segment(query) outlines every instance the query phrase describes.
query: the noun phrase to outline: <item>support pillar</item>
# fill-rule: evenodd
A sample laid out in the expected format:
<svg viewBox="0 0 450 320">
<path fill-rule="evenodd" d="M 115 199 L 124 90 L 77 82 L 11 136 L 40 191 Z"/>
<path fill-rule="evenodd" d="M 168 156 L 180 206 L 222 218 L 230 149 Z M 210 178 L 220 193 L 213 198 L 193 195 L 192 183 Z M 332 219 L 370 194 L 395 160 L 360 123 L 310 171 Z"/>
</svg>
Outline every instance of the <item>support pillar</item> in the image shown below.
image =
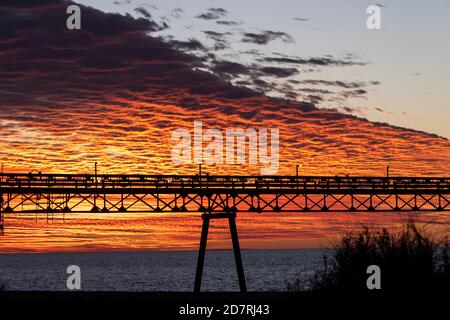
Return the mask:
<svg viewBox="0 0 450 320">
<path fill-rule="evenodd" d="M 242 292 L 246 292 L 246 284 L 244 271 L 239 242 L 236 224 L 235 220 L 236 216 L 236 212 L 231 214 L 230 213 L 228 218 L 230 230 L 233 246 L 234 255 L 235 259 L 235 263 L 237 271 L 240 290 Z"/>
<path fill-rule="evenodd" d="M 197 264 L 196 273 L 195 277 L 194 292 L 200 292 L 202 277 L 203 272 L 204 260 L 206 249 L 207 241 L 209 226 L 209 222 L 210 218 L 205 214 L 203 214 L 202 217 L 203 222 L 202 225 L 202 229 L 199 248 Z"/>
<path fill-rule="evenodd" d="M 3 194 L 0 194 L 0 234 L 1 236 L 4 235 L 4 218 L 2 210 L 3 204 Z"/>
<path fill-rule="evenodd" d="M 209 227 L 209 223 L 210 219 L 217 219 L 226 218 L 228 219 L 230 231 L 233 247 L 235 262 L 238 277 L 240 292 L 246 292 L 246 284 L 245 277 L 238 236 L 236 224 L 235 220 L 236 216 L 236 212 L 227 212 L 229 213 L 205 214 L 202 215 L 203 222 L 199 248 L 196 272 L 195 278 L 194 291 L 196 293 L 200 292 L 203 271 L 204 261 L 206 250 Z"/>
</svg>

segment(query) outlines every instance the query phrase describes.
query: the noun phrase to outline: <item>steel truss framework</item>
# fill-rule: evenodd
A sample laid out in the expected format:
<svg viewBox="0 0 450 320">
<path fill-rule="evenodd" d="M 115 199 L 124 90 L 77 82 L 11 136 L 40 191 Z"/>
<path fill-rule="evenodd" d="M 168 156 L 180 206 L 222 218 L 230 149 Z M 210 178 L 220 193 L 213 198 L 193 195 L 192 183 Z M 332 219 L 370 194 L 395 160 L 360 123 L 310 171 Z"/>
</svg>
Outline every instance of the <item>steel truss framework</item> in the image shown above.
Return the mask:
<svg viewBox="0 0 450 320">
<path fill-rule="evenodd" d="M 131 190 L 125 190 L 120 195 L 94 192 L 90 193 L 66 193 L 62 194 L 49 192 L 45 193 L 8 193 L 2 195 L 1 211 L 3 214 L 10 213 L 64 213 L 77 212 L 81 213 L 136 212 L 202 212 L 206 213 L 223 212 L 350 212 L 371 212 L 380 211 L 384 212 L 397 211 L 450 211 L 450 195 L 438 193 L 422 194 L 357 194 L 349 193 L 319 194 L 295 193 L 291 192 L 281 193 L 249 192 L 245 194 L 237 193 L 209 191 L 205 192 L 164 194 L 156 193 L 138 193 Z"/>
<path fill-rule="evenodd" d="M 173 176 L 129 175 L 81 175 L 59 174 L 5 174 L 0 177 L 0 213 L 45 212 L 49 213 L 90 212 L 199 212 L 207 213 L 222 212 L 290 212 L 329 211 L 333 212 L 414 211 L 450 211 L 450 178 L 410 177 L 382 178 L 378 177 L 314 177 L 292 176 Z"/>
</svg>

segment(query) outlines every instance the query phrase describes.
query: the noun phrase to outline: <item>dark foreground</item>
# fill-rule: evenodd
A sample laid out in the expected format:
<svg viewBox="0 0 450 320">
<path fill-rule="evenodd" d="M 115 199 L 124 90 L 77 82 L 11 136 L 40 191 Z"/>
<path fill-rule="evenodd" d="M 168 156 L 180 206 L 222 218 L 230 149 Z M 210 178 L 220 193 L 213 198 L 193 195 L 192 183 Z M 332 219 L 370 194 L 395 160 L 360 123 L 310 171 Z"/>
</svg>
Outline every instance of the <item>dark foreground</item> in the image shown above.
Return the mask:
<svg viewBox="0 0 450 320">
<path fill-rule="evenodd" d="M 264 293 L 199 293 L 149 292 L 145 293 L 127 292 L 0 292 L 0 310 L 10 309 L 17 313 L 30 312 L 36 317 L 40 312 L 48 318 L 63 318 L 67 316 L 87 316 L 96 313 L 106 316 L 111 315 L 125 317 L 139 314 L 148 319 L 277 319 L 286 319 L 317 318 L 342 316 L 361 319 L 372 318 L 382 318 L 396 314 L 402 317 L 421 314 L 429 319 L 433 313 L 439 314 L 448 310 L 449 292 L 408 292 L 386 293 L 381 290 L 359 293 L 326 293 L 310 292 L 294 293 L 290 292 Z"/>
</svg>

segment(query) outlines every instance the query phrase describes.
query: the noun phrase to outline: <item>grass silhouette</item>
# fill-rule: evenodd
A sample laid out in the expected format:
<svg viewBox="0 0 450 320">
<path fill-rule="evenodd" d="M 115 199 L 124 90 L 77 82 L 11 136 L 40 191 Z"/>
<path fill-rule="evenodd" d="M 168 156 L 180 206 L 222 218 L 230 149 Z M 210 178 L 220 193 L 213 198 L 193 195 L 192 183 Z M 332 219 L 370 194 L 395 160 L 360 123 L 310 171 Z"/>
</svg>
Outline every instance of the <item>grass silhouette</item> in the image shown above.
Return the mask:
<svg viewBox="0 0 450 320">
<path fill-rule="evenodd" d="M 347 234 L 342 237 L 334 248 L 331 255 L 324 255 L 323 269 L 315 273 L 313 277 L 305 282 L 298 279 L 286 283 L 288 291 L 301 291 L 305 290 L 322 291 L 368 291 L 366 280 L 371 275 L 367 273 L 367 267 L 371 265 L 379 265 L 381 272 L 381 290 L 386 291 L 400 291 L 447 290 L 450 286 L 449 245 L 448 238 L 436 239 L 429 235 L 424 228 L 420 228 L 411 221 L 399 232 L 391 232 L 386 229 L 379 231 L 372 231 L 366 227 L 361 232 Z"/>
</svg>

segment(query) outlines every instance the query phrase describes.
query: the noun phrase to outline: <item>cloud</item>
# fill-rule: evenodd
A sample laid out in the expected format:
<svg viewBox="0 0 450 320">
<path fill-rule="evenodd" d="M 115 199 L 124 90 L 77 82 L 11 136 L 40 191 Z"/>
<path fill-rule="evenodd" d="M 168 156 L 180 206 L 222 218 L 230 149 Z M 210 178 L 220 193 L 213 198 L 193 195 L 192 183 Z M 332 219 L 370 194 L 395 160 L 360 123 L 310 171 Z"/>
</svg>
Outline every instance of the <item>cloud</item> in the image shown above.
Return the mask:
<svg viewBox="0 0 450 320">
<path fill-rule="evenodd" d="M 230 26 L 234 26 L 242 24 L 242 23 L 234 21 L 228 20 L 219 20 L 215 22 L 217 23 L 215 24 Z"/>
<path fill-rule="evenodd" d="M 150 19 L 152 18 L 152 16 L 150 12 L 146 9 L 143 7 L 138 7 L 133 10 L 137 12 L 138 13 L 139 13 L 145 17 L 145 18 Z"/>
<path fill-rule="evenodd" d="M 258 57 L 262 56 L 262 54 L 259 50 L 255 49 L 249 49 L 251 50 L 242 51 L 239 53 L 245 54 L 256 57 Z"/>
<path fill-rule="evenodd" d="M 243 37 L 242 42 L 252 43 L 260 45 L 264 45 L 272 41 L 279 39 L 284 42 L 288 43 L 292 43 L 294 41 L 292 37 L 288 34 L 284 32 L 278 31 L 273 31 L 267 30 L 260 33 L 251 33 L 247 32 L 243 34 Z"/>
<path fill-rule="evenodd" d="M 265 57 L 261 51 L 254 49 L 242 51 L 238 53 L 248 55 L 252 61 L 248 62 L 245 67 L 245 72 L 237 73 L 235 69 L 233 74 L 218 72 L 217 68 L 214 72 L 231 80 L 235 83 L 264 93 L 273 96 L 284 96 L 289 99 L 293 99 L 301 101 L 302 98 L 312 100 L 296 85 L 305 84 L 319 86 L 340 86 L 346 88 L 355 88 L 368 85 L 364 82 L 358 83 L 347 83 L 343 81 L 332 82 L 319 80 L 315 83 L 311 80 L 304 83 L 295 79 L 286 79 L 299 74 L 303 74 L 311 72 L 319 72 L 321 67 L 343 67 L 364 65 L 365 63 L 358 61 L 354 54 L 348 53 L 342 59 L 336 58 L 330 55 L 326 55 L 319 57 L 304 58 L 288 56 L 281 53 L 273 52 L 273 57 Z M 223 38 L 231 33 L 213 31 L 209 31 L 204 34 L 217 41 L 212 50 L 222 49 L 226 46 L 230 47 L 230 43 Z M 344 102 L 346 96 L 350 98 L 356 96 L 361 97 L 361 94 L 345 92 L 344 94 L 337 93 L 333 96 L 328 97 L 326 101 L 338 104 Z M 242 60 L 240 55 L 227 55 L 228 62 L 235 62 L 242 66 Z M 266 82 L 259 78 L 274 77 L 278 79 L 277 83 L 271 82 Z M 376 81 L 370 81 L 369 83 L 375 85 L 380 83 Z M 318 92 L 311 92 L 312 95 L 321 96 Z M 243 67 L 238 69 L 243 72 Z M 217 61 L 212 63 L 213 66 Z M 314 100 L 319 101 L 316 97 Z"/>
<path fill-rule="evenodd" d="M 141 7 L 136 7 L 138 8 L 133 9 L 137 12 L 143 15 L 145 18 L 149 19 L 153 18 L 152 17 L 149 11 L 148 12 L 145 8 Z"/>
<path fill-rule="evenodd" d="M 293 20 L 298 21 L 305 22 L 310 20 L 310 18 L 304 18 L 294 17 Z"/>
<path fill-rule="evenodd" d="M 240 63 L 227 61 L 216 61 L 212 70 L 217 73 L 221 74 L 225 73 L 231 75 L 240 75 L 244 74 L 248 75 L 252 73 L 252 72 L 251 68 Z"/>
<path fill-rule="evenodd" d="M 205 51 L 206 49 L 202 43 L 196 39 L 192 38 L 190 38 L 186 41 L 177 40 L 173 39 L 169 40 L 169 42 L 174 48 L 179 49 L 185 51 L 189 51 L 198 50 Z"/>
<path fill-rule="evenodd" d="M 296 82 L 299 83 L 311 85 L 316 85 L 335 86 L 349 89 L 360 88 L 367 86 L 367 83 L 362 81 L 351 82 L 347 82 L 338 80 L 334 81 L 327 80 L 323 80 L 307 79 L 308 80 L 303 80 Z M 373 82 L 370 83 L 373 84 Z"/>
<path fill-rule="evenodd" d="M 319 88 L 310 88 L 302 87 L 298 89 L 300 92 L 304 92 L 316 94 L 323 94 L 321 95 L 329 94 L 333 94 L 334 92 L 327 89 Z M 293 82 L 296 84 L 300 82 L 300 81 L 291 80 L 290 78 L 289 82 Z"/>
<path fill-rule="evenodd" d="M 2 79 L 10 79 L 0 84 L 0 90 L 16 91 L 17 84 L 21 84 L 18 94 L 9 96 L 7 101 L 12 105 L 30 102 L 34 104 L 45 104 L 36 100 L 36 97 L 44 97 L 50 101 L 70 100 L 74 103 L 86 101 L 98 101 L 101 94 L 103 100 L 114 99 L 114 92 L 123 95 L 123 88 L 129 94 L 140 95 L 145 93 L 158 98 L 160 90 L 171 92 L 181 89 L 180 96 L 193 95 L 232 97 L 257 96 L 255 92 L 232 86 L 224 81 L 198 69 L 204 67 L 202 59 L 194 56 L 183 53 L 175 48 L 192 49 L 203 49 L 201 43 L 194 39 L 185 42 L 175 41 L 165 42 L 162 38 L 148 36 L 149 32 L 159 31 L 162 27 L 150 19 L 135 19 L 128 15 L 107 14 L 89 7 L 83 7 L 83 30 L 73 32 L 59 27 L 66 16 L 61 17 L 60 12 L 66 4 L 57 0 L 47 2 L 52 5 L 46 10 L 23 9 L 24 15 L 18 16 L 15 8 L 2 9 L 1 17 L 5 24 L 2 40 L 9 45 L 2 47 L 2 57 L 0 71 Z M 31 82 L 27 79 L 36 77 L 41 80 Z M 218 86 L 225 90 L 218 91 Z"/>
<path fill-rule="evenodd" d="M 229 61 L 214 61 L 214 64 L 212 70 L 219 74 L 226 74 L 234 77 L 243 75 L 252 76 L 252 83 L 261 86 L 263 85 L 267 88 L 269 88 L 268 84 L 264 81 L 258 78 L 261 76 L 269 76 L 279 78 L 284 78 L 292 76 L 299 73 L 296 68 L 287 68 L 267 66 L 251 65 L 245 65 L 240 63 Z M 249 82 L 241 82 L 241 84 L 249 84 Z M 270 86 L 271 89 L 275 89 L 276 87 Z"/>
<path fill-rule="evenodd" d="M 196 16 L 198 19 L 209 20 L 216 20 L 224 17 L 228 15 L 228 11 L 222 8 L 210 8 L 205 12 Z"/>
<path fill-rule="evenodd" d="M 267 57 L 260 59 L 260 61 L 280 63 L 293 64 L 305 65 L 324 66 L 346 66 L 365 65 L 366 63 L 350 60 L 346 60 L 338 59 L 331 57 L 317 57 L 309 58 L 305 59 L 296 57 L 295 58 L 289 57 Z"/>
<path fill-rule="evenodd" d="M 317 103 L 323 100 L 324 99 L 320 96 L 316 95 L 309 95 L 308 94 L 307 99 L 313 103 Z"/>
<path fill-rule="evenodd" d="M 367 93 L 368 92 L 364 89 L 358 89 L 351 91 L 352 94 L 357 95 L 363 95 Z"/>
<path fill-rule="evenodd" d="M 351 114 L 355 114 L 359 116 L 365 116 L 367 111 L 367 108 L 365 107 L 351 107 L 345 106 L 341 108 L 345 113 Z"/>
<path fill-rule="evenodd" d="M 118 1 L 120 0 L 116 0 L 112 2 L 114 3 L 112 4 L 117 5 L 121 5 L 130 4 L 131 2 L 131 0 L 124 0 Z"/>
<path fill-rule="evenodd" d="M 232 34 L 228 32 L 226 33 L 222 33 L 214 31 L 208 31 L 210 30 L 202 32 L 209 38 L 213 40 L 214 40 L 215 44 L 214 45 L 214 50 L 222 50 L 229 47 L 229 44 L 225 38 L 227 36 Z"/>
<path fill-rule="evenodd" d="M 228 35 L 231 33 L 222 33 L 214 31 L 203 31 L 203 33 L 204 33 L 208 36 L 212 38 L 218 38 L 220 39 L 226 35 Z"/>
<path fill-rule="evenodd" d="M 293 76 L 293 75 L 298 74 L 298 70 L 295 68 L 291 68 L 271 67 L 263 67 L 259 69 L 259 70 L 265 74 L 275 76 L 281 78 Z"/>
</svg>

